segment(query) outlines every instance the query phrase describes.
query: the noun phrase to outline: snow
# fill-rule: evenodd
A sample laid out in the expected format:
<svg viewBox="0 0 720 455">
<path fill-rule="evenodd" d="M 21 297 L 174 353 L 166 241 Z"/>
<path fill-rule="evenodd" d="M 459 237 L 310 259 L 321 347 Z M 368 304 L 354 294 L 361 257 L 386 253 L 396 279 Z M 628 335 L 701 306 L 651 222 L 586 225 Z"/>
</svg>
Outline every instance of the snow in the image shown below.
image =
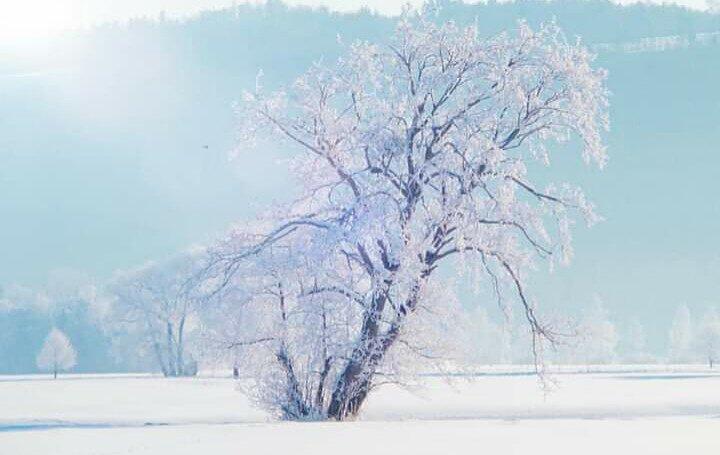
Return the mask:
<svg viewBox="0 0 720 455">
<path fill-rule="evenodd" d="M 3 435 L 0 439 L 0 448 L 9 454 L 171 454 L 175 455 L 220 454 L 320 454 L 329 453 L 416 454 L 505 453 L 600 454 L 613 453 L 691 454 L 717 453 L 719 422 L 689 418 L 643 421 L 527 421 L 517 422 L 479 421 L 401 422 L 390 425 L 376 422 L 364 422 L 349 424 L 283 424 L 173 427 L 145 429 L 81 430 L 57 430 L 30 434 L 18 432 Z"/>
<path fill-rule="evenodd" d="M 94 425 L 139 426 L 150 424 L 217 423 L 236 422 L 263 422 L 268 419 L 265 414 L 252 408 L 244 397 L 235 390 L 232 380 L 223 378 L 166 378 L 154 376 L 62 376 L 56 382 L 49 378 L 36 379 L 31 377 L 18 378 L 8 381 L 0 380 L 0 394 L 4 405 L 0 413 L 0 429 L 9 425 Z"/>
<path fill-rule="evenodd" d="M 211 377 L 168 379 L 152 376 L 63 376 L 55 382 L 46 376 L 0 377 L 0 454 L 108 455 L 123 454 L 197 454 L 358 453 L 403 454 L 474 453 L 480 450 L 496 453 L 611 453 L 718 453 L 720 425 L 720 374 L 700 368 L 649 368 L 627 367 L 589 373 L 565 372 L 553 375 L 551 391 L 541 389 L 536 378 L 517 368 L 487 368 L 471 378 L 428 378 L 424 388 L 409 390 L 387 385 L 371 397 L 359 421 L 343 423 L 302 423 L 280 422 L 253 408 L 229 378 Z"/>
</svg>

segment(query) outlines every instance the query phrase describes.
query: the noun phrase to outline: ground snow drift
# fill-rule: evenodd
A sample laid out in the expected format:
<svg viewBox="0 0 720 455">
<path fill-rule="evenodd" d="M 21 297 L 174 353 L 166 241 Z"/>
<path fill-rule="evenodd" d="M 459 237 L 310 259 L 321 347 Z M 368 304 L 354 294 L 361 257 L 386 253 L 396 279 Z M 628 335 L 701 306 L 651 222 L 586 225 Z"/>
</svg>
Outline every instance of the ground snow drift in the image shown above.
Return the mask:
<svg viewBox="0 0 720 455">
<path fill-rule="evenodd" d="M 150 376 L 66 376 L 56 381 L 35 377 L 0 377 L 0 455 L 44 454 L 62 455 L 107 454 L 279 454 L 372 453 L 376 454 L 503 453 L 609 453 L 720 453 L 720 375 L 694 367 L 668 372 L 623 368 L 597 373 L 560 373 L 551 377 L 552 384 L 543 390 L 535 376 L 512 370 L 486 370 L 473 377 L 425 378 L 425 387 L 410 390 L 388 385 L 372 396 L 358 423 L 297 423 L 277 422 L 253 407 L 228 378 L 168 379 Z"/>
</svg>

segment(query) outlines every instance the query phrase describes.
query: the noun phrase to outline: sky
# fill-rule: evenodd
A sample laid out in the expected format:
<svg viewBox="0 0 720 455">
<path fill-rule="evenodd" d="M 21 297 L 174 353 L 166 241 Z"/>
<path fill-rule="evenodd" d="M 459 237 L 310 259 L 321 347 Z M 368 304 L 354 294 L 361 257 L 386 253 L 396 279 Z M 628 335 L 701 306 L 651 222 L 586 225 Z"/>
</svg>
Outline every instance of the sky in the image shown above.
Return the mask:
<svg viewBox="0 0 720 455">
<path fill-rule="evenodd" d="M 263 0 L 84 0 L 2 0 L 0 10 L 0 40 L 20 38 L 33 38 L 42 37 L 65 29 L 83 27 L 106 22 L 122 21 L 135 17 L 156 16 L 163 12 L 171 16 L 185 16 L 202 10 L 223 8 L 236 4 L 265 2 Z M 364 6 L 384 14 L 398 14 L 405 4 L 420 5 L 425 0 L 283 0 L 290 5 L 323 6 L 340 11 L 352 11 Z M 653 3 L 675 3 L 698 9 L 706 9 L 706 0 L 688 0 L 666 1 L 659 0 Z M 621 3 L 633 3 L 635 0 L 615 0 Z"/>
</svg>

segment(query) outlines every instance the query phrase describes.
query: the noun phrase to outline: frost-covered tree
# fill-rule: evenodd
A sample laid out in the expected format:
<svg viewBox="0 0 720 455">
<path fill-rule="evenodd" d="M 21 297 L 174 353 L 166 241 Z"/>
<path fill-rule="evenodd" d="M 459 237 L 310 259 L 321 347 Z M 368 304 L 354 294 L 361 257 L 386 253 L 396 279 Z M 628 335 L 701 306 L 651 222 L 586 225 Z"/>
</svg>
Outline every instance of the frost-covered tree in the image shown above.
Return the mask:
<svg viewBox="0 0 720 455">
<path fill-rule="evenodd" d="M 686 305 L 681 305 L 676 311 L 671 327 L 669 335 L 669 347 L 668 358 L 670 362 L 677 363 L 685 363 L 694 360 L 693 350 L 694 346 L 693 335 L 693 325 L 690 311 Z"/>
<path fill-rule="evenodd" d="M 293 167 L 303 189 L 293 204 L 271 211 L 259 223 L 239 228 L 215 248 L 210 270 L 218 287 L 237 281 L 248 293 L 244 306 L 250 309 L 257 326 L 235 343 L 249 348 L 247 365 L 260 365 L 255 375 L 263 404 L 286 418 L 318 418 L 345 419 L 356 415 L 373 387 L 396 379 L 403 358 L 436 359 L 438 343 L 452 338 L 452 298 L 437 271 L 440 266 L 467 268 L 502 300 L 517 300 L 532 335 L 532 348 L 539 357 L 544 342 L 557 334 L 540 319 L 527 287 L 527 274 L 537 261 L 562 262 L 571 259 L 570 230 L 576 215 L 595 222 L 593 210 L 579 189 L 566 184 L 542 184 L 540 168 L 549 164 L 552 144 L 569 142 L 563 149 L 580 147 L 584 160 L 602 165 L 607 159 L 600 132 L 606 127 L 604 72 L 591 68 L 592 57 L 581 44 L 568 42 L 553 24 L 534 30 L 522 23 L 516 31 L 484 40 L 474 26 L 434 25 L 427 17 L 404 16 L 387 46 L 356 42 L 336 64 L 316 64 L 285 93 L 247 93 L 241 106 L 243 146 L 257 138 L 271 141 L 284 140 L 297 150 Z"/>
<path fill-rule="evenodd" d="M 718 359 L 720 359 L 720 314 L 717 308 L 711 306 L 704 314 L 698 330 L 696 341 L 699 352 L 707 361 L 710 368 L 713 368 Z"/>
<path fill-rule="evenodd" d="M 499 340 L 500 348 L 500 356 L 498 360 L 500 364 L 511 364 L 516 362 L 515 349 L 516 343 L 516 339 L 513 335 L 513 326 L 510 320 L 504 320 L 500 327 L 500 336 Z"/>
<path fill-rule="evenodd" d="M 465 316 L 467 320 L 469 340 L 467 341 L 470 361 L 476 364 L 485 364 L 502 363 L 511 357 L 511 346 L 508 346 L 511 340 L 507 332 L 504 327 L 494 322 L 490 317 L 486 309 L 482 307 L 477 307 L 466 312 Z"/>
<path fill-rule="evenodd" d="M 625 334 L 624 341 L 624 347 L 623 358 L 625 362 L 632 363 L 651 363 L 656 360 L 648 353 L 645 332 L 643 325 L 637 320 L 630 321 L 630 323 Z"/>
<path fill-rule="evenodd" d="M 141 340 L 148 349 L 157 366 L 165 376 L 182 376 L 195 374 L 197 368 L 191 352 L 193 331 L 197 324 L 197 314 L 204 300 L 199 290 L 188 284 L 202 261 L 192 255 L 183 255 L 161 263 L 149 263 L 134 270 L 119 272 L 109 287 L 112 295 L 112 304 L 106 315 L 107 326 L 116 337 L 121 337 L 126 334 Z"/>
<path fill-rule="evenodd" d="M 594 364 L 603 364 L 612 363 L 616 358 L 616 350 L 619 339 L 615 325 L 610 319 L 607 311 L 600 300 L 596 300 L 595 304 L 582 317 L 578 328 L 579 338 L 575 351 L 575 361 L 581 362 L 587 365 Z"/>
<path fill-rule="evenodd" d="M 235 284 L 243 284 L 244 290 L 226 283 L 221 294 L 217 294 L 211 305 L 206 305 L 199 315 L 200 327 L 200 346 L 204 352 L 203 359 L 214 368 L 226 368 L 231 371 L 235 379 L 239 377 L 246 351 L 244 344 L 238 340 L 244 340 L 256 333 L 259 325 L 256 321 L 251 319 L 253 315 L 250 307 L 247 303 L 251 292 L 254 287 L 251 283 L 254 278 L 246 270 L 243 274 L 243 281 L 235 280 Z"/>
<path fill-rule="evenodd" d="M 57 328 L 53 328 L 49 333 L 36 359 L 36 364 L 39 369 L 45 371 L 51 371 L 56 379 L 59 371 L 67 371 L 76 365 L 76 352 L 67 336 Z"/>
</svg>

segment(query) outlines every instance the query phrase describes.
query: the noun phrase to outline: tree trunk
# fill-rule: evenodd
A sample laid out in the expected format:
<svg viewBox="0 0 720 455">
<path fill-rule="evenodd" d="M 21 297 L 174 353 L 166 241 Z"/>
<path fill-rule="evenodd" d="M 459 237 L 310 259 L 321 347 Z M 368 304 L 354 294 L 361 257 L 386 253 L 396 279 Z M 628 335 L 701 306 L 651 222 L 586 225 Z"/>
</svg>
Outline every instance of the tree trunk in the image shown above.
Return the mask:
<svg viewBox="0 0 720 455">
<path fill-rule="evenodd" d="M 379 321 L 383 313 L 388 294 L 382 291 L 377 292 L 366 314 L 363 322 L 359 344 L 354 349 L 344 370 L 335 386 L 328 408 L 328 417 L 337 420 L 343 420 L 350 416 L 356 415 L 367 394 L 367 389 L 370 384 L 370 379 L 375 372 L 369 370 L 371 357 L 383 356 L 376 352 L 378 339 Z M 386 282 L 387 287 L 392 283 Z"/>
<path fill-rule="evenodd" d="M 178 372 L 178 376 L 183 376 L 186 374 L 185 369 L 183 346 L 184 340 L 184 331 L 185 317 L 183 316 L 179 324 L 178 329 L 178 333 L 176 351 L 176 360 Z"/>
<path fill-rule="evenodd" d="M 285 418 L 292 420 L 297 420 L 306 419 L 312 416 L 312 411 L 303 398 L 303 394 L 291 361 L 287 354 L 287 351 L 283 343 L 276 355 L 276 358 L 286 373 L 287 384 L 286 385 L 287 389 L 286 392 L 287 396 L 285 404 L 282 408 L 283 413 Z"/>
<path fill-rule="evenodd" d="M 377 369 L 389 349 L 395 342 L 399 334 L 399 325 L 394 325 L 387 333 L 375 339 L 375 346 L 369 345 L 364 348 L 356 348 L 333 392 L 327 413 L 328 418 L 336 420 L 345 420 L 356 416 L 368 395 Z"/>
<path fill-rule="evenodd" d="M 167 367 L 163 358 L 161 349 L 159 344 L 157 341 L 153 341 L 153 350 L 155 354 L 158 363 L 164 376 L 167 377 L 169 374 Z"/>
<path fill-rule="evenodd" d="M 406 316 L 414 311 L 427 275 L 424 274 L 422 278 L 417 280 L 415 286 L 396 316 L 389 329 L 384 333 L 378 333 L 378 322 L 382 314 L 386 300 L 385 293 L 376 297 L 361 330 L 361 343 L 354 350 L 333 392 L 327 412 L 327 417 L 336 420 L 343 420 L 356 416 L 369 393 L 376 370 L 381 363 L 389 349 L 397 339 L 400 333 L 400 329 Z"/>
<path fill-rule="evenodd" d="M 350 362 L 343 373 L 342 377 L 333 393 L 327 414 L 328 418 L 341 421 L 351 417 L 355 417 L 359 411 L 367 396 L 370 387 L 370 383 L 373 373 L 364 371 L 360 362 Z"/>
<path fill-rule="evenodd" d="M 175 353 L 173 347 L 174 344 L 173 339 L 173 332 L 172 325 L 169 321 L 166 324 L 166 347 L 168 362 L 168 376 L 177 376 L 177 367 L 175 363 L 176 358 Z"/>
</svg>

